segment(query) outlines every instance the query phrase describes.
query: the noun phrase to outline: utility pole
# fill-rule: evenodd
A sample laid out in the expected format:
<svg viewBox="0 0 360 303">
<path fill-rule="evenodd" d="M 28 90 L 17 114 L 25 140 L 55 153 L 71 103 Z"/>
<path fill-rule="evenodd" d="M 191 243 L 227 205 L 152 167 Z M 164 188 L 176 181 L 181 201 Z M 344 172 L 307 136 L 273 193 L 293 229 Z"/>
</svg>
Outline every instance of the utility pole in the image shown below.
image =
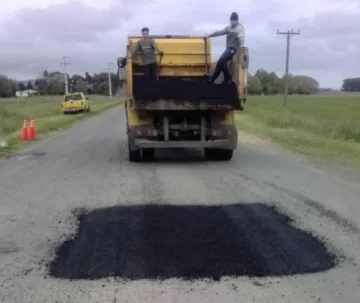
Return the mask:
<svg viewBox="0 0 360 303">
<path fill-rule="evenodd" d="M 109 62 L 108 65 L 107 72 L 108 70 L 108 75 L 109 91 L 109 98 L 112 98 L 112 86 L 111 81 L 112 83 L 111 78 L 111 67 L 112 63 Z"/>
<path fill-rule="evenodd" d="M 291 39 L 293 35 L 300 35 L 300 30 L 299 30 L 296 32 L 292 31 L 294 30 L 283 32 L 279 32 L 281 31 L 277 30 L 277 34 L 280 35 L 285 35 L 286 37 L 287 42 L 286 55 L 286 64 L 285 73 L 284 92 L 284 105 L 282 106 L 286 107 L 287 103 L 288 89 L 288 82 L 289 66 L 290 46 L 290 39 Z"/>
<path fill-rule="evenodd" d="M 69 93 L 68 84 L 67 69 L 67 65 L 71 64 L 66 60 L 70 57 L 68 56 L 64 56 L 63 58 L 63 62 L 61 62 L 61 65 L 65 66 L 64 67 L 64 72 L 65 88 L 65 92 L 66 94 Z"/>
</svg>

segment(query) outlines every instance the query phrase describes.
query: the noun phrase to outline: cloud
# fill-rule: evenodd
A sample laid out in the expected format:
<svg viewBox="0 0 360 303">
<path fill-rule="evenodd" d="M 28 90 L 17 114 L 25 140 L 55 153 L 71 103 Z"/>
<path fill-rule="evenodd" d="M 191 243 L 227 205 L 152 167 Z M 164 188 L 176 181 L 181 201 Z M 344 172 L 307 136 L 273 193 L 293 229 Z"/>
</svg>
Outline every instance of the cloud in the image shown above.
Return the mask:
<svg viewBox="0 0 360 303">
<path fill-rule="evenodd" d="M 227 24 L 231 11 L 237 11 L 246 30 L 246 43 L 250 51 L 250 72 L 262 68 L 282 74 L 285 68 L 286 41 L 284 37 L 276 34 L 276 30 L 301 29 L 301 35 L 291 38 L 290 71 L 296 74 L 307 74 L 317 78 L 323 86 L 339 87 L 344 77 L 359 76 L 360 62 L 357 58 L 360 44 L 360 32 L 356 29 L 360 28 L 360 6 L 356 0 L 340 2 L 333 0 L 303 0 L 299 3 L 282 0 L 230 0 L 210 5 L 208 1 L 198 0 L 195 7 L 193 0 L 109 0 L 105 1 L 85 0 L 72 1 L 62 0 L 39 0 L 36 7 L 29 7 L 24 0 L 14 0 L 0 12 L 0 72 L 20 79 L 36 77 L 43 69 L 59 70 L 62 56 L 68 55 L 72 64 L 69 68 L 70 73 L 98 72 L 103 70 L 109 62 L 115 62 L 117 57 L 125 53 L 126 35 L 139 33 L 141 27 L 146 26 L 150 27 L 151 33 L 164 34 L 189 34 L 202 35 L 221 28 Z M 213 59 L 216 60 L 223 50 L 225 43 L 224 37 L 212 39 Z"/>
</svg>

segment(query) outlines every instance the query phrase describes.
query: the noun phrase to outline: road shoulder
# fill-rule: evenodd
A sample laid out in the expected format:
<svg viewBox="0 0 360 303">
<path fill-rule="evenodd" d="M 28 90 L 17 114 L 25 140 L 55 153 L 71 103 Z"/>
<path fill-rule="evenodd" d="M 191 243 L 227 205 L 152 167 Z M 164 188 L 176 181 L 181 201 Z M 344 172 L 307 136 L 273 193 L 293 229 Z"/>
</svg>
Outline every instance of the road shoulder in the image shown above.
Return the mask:
<svg viewBox="0 0 360 303">
<path fill-rule="evenodd" d="M 298 163 L 303 165 L 316 172 L 327 175 L 331 175 L 351 186 L 360 189 L 360 171 L 326 160 L 316 157 L 295 152 L 269 139 L 265 139 L 249 131 L 238 130 L 238 140 L 239 144 L 238 148 L 241 148 L 242 144 L 253 146 L 269 153 L 277 154 Z"/>
</svg>

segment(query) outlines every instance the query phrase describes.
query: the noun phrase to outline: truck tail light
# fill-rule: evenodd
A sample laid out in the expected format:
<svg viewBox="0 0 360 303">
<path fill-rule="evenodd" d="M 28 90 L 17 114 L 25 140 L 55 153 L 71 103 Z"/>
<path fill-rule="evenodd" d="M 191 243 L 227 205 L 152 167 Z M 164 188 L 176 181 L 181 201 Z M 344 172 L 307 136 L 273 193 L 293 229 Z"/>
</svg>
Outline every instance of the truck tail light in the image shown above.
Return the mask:
<svg viewBox="0 0 360 303">
<path fill-rule="evenodd" d="M 222 131 L 220 130 L 213 130 L 212 132 L 212 136 L 222 136 Z"/>
<path fill-rule="evenodd" d="M 157 130 L 155 130 L 150 128 L 148 129 L 137 129 L 136 131 L 136 135 L 139 136 L 157 136 L 158 134 Z"/>
</svg>

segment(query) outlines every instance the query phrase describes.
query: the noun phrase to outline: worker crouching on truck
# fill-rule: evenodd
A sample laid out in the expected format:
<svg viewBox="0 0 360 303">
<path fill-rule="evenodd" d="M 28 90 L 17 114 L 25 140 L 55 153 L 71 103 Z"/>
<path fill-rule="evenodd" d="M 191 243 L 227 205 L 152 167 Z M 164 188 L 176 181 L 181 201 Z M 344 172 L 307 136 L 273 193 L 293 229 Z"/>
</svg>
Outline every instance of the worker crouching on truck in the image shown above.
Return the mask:
<svg viewBox="0 0 360 303">
<path fill-rule="evenodd" d="M 224 75 L 224 79 L 223 84 L 227 84 L 231 79 L 229 69 L 227 64 L 229 60 L 231 60 L 241 46 L 244 46 L 245 33 L 244 28 L 238 20 L 238 14 L 235 12 L 233 12 L 230 17 L 230 25 L 221 30 L 215 32 L 211 34 L 204 37 L 206 39 L 219 36 L 226 35 L 226 49 L 221 56 L 218 61 L 214 72 L 210 79 L 210 83 L 214 83 L 222 71 Z"/>
<path fill-rule="evenodd" d="M 155 52 L 156 51 L 163 57 L 163 52 L 159 50 L 159 49 L 156 43 L 149 35 L 149 28 L 145 27 L 142 30 L 142 39 L 138 40 L 134 46 L 132 52 L 132 56 L 134 56 L 136 52 L 140 51 L 143 65 L 144 76 L 146 76 L 150 79 L 157 79 L 157 66 Z"/>
</svg>

